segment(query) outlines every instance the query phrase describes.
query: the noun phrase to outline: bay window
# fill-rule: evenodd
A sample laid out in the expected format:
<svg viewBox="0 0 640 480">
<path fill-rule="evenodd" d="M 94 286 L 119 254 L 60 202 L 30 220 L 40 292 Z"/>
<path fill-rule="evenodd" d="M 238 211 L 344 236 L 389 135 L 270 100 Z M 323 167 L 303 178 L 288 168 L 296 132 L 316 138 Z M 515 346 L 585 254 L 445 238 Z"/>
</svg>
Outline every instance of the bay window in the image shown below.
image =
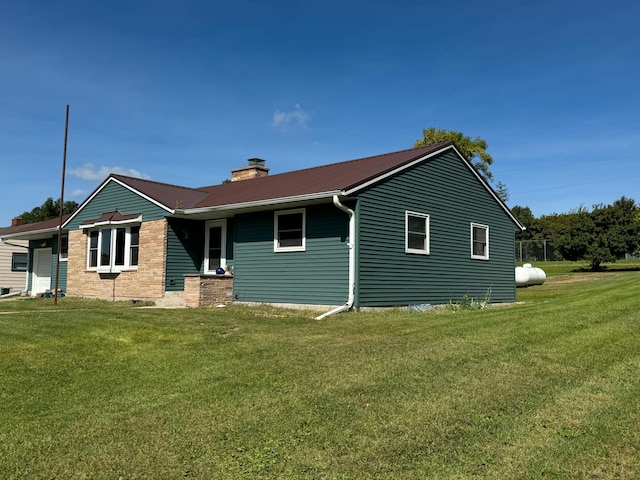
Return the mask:
<svg viewBox="0 0 640 480">
<path fill-rule="evenodd" d="M 138 264 L 139 244 L 139 235 L 140 225 L 134 226 L 124 226 L 100 228 L 89 231 L 87 262 L 87 268 L 93 270 L 115 272 L 130 269 L 136 269 Z"/>
</svg>

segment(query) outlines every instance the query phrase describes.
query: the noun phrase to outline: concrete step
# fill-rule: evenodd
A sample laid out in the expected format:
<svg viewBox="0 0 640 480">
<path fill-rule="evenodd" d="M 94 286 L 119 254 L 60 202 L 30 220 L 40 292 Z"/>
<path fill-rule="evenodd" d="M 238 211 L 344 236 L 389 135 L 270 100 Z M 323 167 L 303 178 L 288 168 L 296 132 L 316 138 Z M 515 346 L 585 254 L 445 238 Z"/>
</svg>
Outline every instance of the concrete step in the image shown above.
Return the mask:
<svg viewBox="0 0 640 480">
<path fill-rule="evenodd" d="M 187 304 L 184 292 L 182 291 L 177 291 L 175 292 L 165 292 L 164 297 L 157 299 L 155 303 L 157 307 L 166 308 L 186 308 Z"/>
</svg>

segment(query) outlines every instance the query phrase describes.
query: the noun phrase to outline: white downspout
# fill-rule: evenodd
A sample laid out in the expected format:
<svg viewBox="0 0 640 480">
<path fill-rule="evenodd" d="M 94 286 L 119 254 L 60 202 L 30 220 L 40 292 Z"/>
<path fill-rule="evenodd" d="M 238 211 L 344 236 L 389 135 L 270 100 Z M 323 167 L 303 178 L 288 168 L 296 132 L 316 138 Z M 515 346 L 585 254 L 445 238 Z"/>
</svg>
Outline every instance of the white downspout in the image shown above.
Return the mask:
<svg viewBox="0 0 640 480">
<path fill-rule="evenodd" d="M 355 212 L 351 209 L 341 203 L 337 195 L 333 195 L 333 202 L 336 207 L 346 212 L 349 216 L 349 243 L 347 244 L 349 251 L 349 264 L 348 283 L 349 289 L 348 294 L 348 298 L 345 304 L 336 308 L 317 317 L 316 320 L 321 320 L 329 316 L 345 311 L 349 310 L 352 308 L 355 298 L 356 259 L 355 255 L 356 233 L 356 229 Z"/>
</svg>

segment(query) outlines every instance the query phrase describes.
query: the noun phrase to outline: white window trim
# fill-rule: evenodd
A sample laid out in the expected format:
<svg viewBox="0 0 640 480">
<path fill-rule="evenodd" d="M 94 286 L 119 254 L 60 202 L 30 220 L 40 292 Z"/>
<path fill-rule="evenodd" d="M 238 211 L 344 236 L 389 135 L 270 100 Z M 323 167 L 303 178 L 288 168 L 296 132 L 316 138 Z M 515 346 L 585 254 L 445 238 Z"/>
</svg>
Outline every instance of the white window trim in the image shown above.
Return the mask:
<svg viewBox="0 0 640 480">
<path fill-rule="evenodd" d="M 63 262 L 67 262 L 68 260 L 68 235 L 63 235 L 62 234 L 61 239 L 66 237 L 67 239 L 67 255 L 63 257 L 61 245 L 58 247 L 58 252 L 60 261 Z"/>
<path fill-rule="evenodd" d="M 489 259 L 489 226 L 487 225 L 475 223 L 470 223 L 470 239 L 471 257 L 472 259 L 487 260 Z M 485 229 L 486 249 L 484 255 L 474 255 L 474 228 Z"/>
<path fill-rule="evenodd" d="M 430 215 L 422 213 L 410 211 L 405 211 L 405 253 L 428 255 L 430 254 Z M 425 219 L 426 227 L 425 231 L 426 235 L 425 244 L 425 249 L 415 249 L 409 247 L 409 216 L 417 217 Z"/>
<path fill-rule="evenodd" d="M 23 273 L 28 271 L 29 261 L 29 257 L 27 252 L 12 252 L 11 263 L 11 272 L 18 273 Z M 25 266 L 24 270 L 15 268 L 16 264 L 15 260 L 17 255 L 23 255 L 26 257 Z M 22 263 L 24 262 L 20 262 L 18 263 Z"/>
<path fill-rule="evenodd" d="M 301 209 L 283 210 L 274 212 L 274 252 L 298 252 L 306 250 L 306 209 L 302 208 Z M 278 226 L 279 216 L 284 215 L 295 214 L 302 213 L 302 244 L 298 246 L 281 247 L 279 244 L 278 231 Z"/>
<path fill-rule="evenodd" d="M 134 271 L 138 269 L 138 265 L 131 265 L 130 251 L 131 247 L 131 228 L 138 227 L 141 225 L 121 222 L 116 223 L 102 225 L 96 228 L 87 231 L 87 256 L 86 267 L 88 271 L 96 271 L 99 273 L 117 273 L 125 271 Z M 116 236 L 118 228 L 125 228 L 124 265 L 115 265 L 116 249 Z M 110 261 L 110 265 L 100 265 L 101 254 L 102 238 L 104 230 L 110 231 L 110 250 L 109 254 Z M 94 231 L 98 231 L 97 266 L 90 266 L 91 234 Z M 138 244 L 138 249 L 140 248 L 140 244 Z"/>
<path fill-rule="evenodd" d="M 217 220 L 207 221 L 205 224 L 205 241 L 204 264 L 204 274 L 216 274 L 215 269 L 211 271 L 208 267 L 209 263 L 209 246 L 210 242 L 209 233 L 209 228 L 220 226 L 221 228 L 221 257 L 220 261 L 221 263 L 220 267 L 224 269 L 227 263 L 226 254 L 227 232 L 227 222 L 225 218 L 221 220 Z"/>
</svg>

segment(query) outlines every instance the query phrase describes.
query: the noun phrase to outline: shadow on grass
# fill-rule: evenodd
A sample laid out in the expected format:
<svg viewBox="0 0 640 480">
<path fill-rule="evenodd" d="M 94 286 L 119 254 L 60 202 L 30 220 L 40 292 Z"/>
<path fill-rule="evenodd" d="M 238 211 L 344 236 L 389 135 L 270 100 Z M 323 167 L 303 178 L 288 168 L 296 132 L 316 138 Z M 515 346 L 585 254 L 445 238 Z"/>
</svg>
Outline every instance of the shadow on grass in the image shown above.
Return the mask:
<svg viewBox="0 0 640 480">
<path fill-rule="evenodd" d="M 612 267 L 606 266 L 602 266 L 595 268 L 590 267 L 582 267 L 571 270 L 571 272 L 580 273 L 591 273 L 614 272 L 631 272 L 640 271 L 640 267 L 636 266 L 628 266 L 630 267 L 620 266 Z"/>
</svg>

